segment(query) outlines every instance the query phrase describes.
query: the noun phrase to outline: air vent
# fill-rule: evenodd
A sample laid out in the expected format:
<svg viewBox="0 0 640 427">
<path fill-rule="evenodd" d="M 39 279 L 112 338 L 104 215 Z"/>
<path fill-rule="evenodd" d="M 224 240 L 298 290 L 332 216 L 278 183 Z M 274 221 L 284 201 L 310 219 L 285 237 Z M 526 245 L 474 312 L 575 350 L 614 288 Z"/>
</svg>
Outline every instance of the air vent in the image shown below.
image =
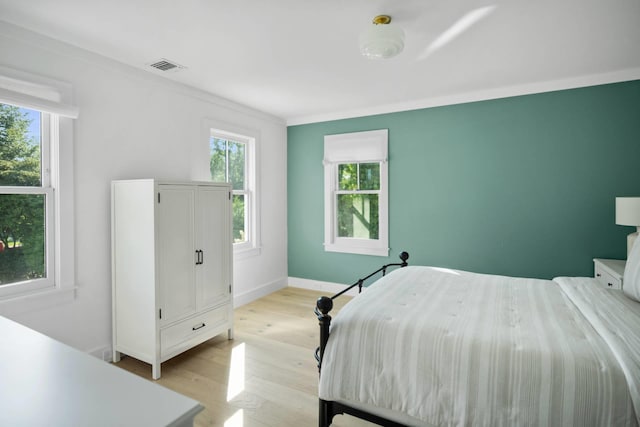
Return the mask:
<svg viewBox="0 0 640 427">
<path fill-rule="evenodd" d="M 169 71 L 178 71 L 187 67 L 185 67 L 174 62 L 163 58 L 151 64 L 148 65 L 150 66 L 164 72 Z"/>
</svg>

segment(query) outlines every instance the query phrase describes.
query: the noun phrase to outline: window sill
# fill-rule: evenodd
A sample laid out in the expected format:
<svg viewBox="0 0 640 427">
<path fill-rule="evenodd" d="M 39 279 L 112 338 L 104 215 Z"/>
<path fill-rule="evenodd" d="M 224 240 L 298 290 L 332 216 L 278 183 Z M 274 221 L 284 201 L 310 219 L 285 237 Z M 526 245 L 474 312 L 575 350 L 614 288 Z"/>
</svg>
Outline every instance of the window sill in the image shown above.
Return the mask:
<svg viewBox="0 0 640 427">
<path fill-rule="evenodd" d="M 25 294 L 14 295 L 0 300 L 0 315 L 7 316 L 17 315 L 28 312 L 41 310 L 72 301 L 76 298 L 76 292 L 77 288 L 74 286 L 68 286 L 63 289 L 57 289 L 41 291 L 37 291 Z"/>
<path fill-rule="evenodd" d="M 324 247 L 326 252 L 335 252 L 366 255 L 389 257 L 389 248 L 383 248 L 361 247 L 350 245 L 329 244 L 325 244 Z"/>
</svg>

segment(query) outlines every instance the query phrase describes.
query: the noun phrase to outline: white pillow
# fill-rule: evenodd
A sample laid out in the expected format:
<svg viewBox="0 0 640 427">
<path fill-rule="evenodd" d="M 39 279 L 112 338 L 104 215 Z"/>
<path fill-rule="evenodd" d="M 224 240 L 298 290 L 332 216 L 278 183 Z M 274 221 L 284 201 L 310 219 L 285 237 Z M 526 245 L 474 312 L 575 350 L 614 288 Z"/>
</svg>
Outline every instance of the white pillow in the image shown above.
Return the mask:
<svg viewBox="0 0 640 427">
<path fill-rule="evenodd" d="M 623 291 L 626 296 L 636 301 L 640 302 L 640 237 L 635 242 L 627 260 L 624 272 L 623 287 Z"/>
</svg>

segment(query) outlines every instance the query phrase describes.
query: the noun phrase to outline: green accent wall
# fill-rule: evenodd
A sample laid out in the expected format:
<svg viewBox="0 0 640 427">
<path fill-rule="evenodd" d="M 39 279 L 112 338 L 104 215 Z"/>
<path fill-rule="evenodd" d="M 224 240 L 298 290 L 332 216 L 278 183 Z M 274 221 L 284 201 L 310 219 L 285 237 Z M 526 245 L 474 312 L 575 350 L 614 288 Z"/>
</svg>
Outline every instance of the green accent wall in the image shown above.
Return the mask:
<svg viewBox="0 0 640 427">
<path fill-rule="evenodd" d="M 340 283 L 351 283 L 383 264 L 397 260 L 397 256 L 403 249 L 411 253 L 410 264 L 439 266 L 486 273 L 528 277 L 593 276 L 593 257 L 626 259 L 626 236 L 634 228 L 615 225 L 615 196 L 640 196 L 640 80 L 620 83 L 311 124 L 288 127 L 288 276 Z M 389 218 L 390 257 L 381 257 L 325 252 L 323 248 L 324 229 L 323 135 L 375 129 L 389 129 Z"/>
</svg>

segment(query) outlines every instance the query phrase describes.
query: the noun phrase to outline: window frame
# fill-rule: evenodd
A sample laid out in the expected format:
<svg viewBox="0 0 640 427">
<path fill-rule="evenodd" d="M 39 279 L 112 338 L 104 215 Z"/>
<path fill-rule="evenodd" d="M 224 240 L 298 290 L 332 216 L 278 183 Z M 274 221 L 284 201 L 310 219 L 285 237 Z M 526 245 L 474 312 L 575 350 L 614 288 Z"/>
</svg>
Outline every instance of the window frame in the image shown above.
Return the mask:
<svg viewBox="0 0 640 427">
<path fill-rule="evenodd" d="M 209 120 L 205 120 L 205 126 L 207 137 L 208 165 L 211 157 L 210 146 L 210 138 L 214 137 L 240 143 L 245 144 L 245 165 L 244 190 L 232 190 L 232 195 L 245 195 L 245 225 L 246 241 L 233 244 L 234 259 L 242 259 L 260 254 L 259 204 L 259 193 L 257 180 L 258 172 L 257 154 L 258 148 L 259 133 L 236 125 Z M 209 171 L 207 180 L 211 180 L 211 175 Z"/>
<path fill-rule="evenodd" d="M 324 190 L 325 204 L 325 236 L 324 247 L 325 251 L 380 256 L 388 256 L 389 252 L 388 221 L 388 164 L 387 160 L 388 132 L 387 128 L 379 130 L 330 135 L 325 135 L 324 156 L 324 168 L 325 186 Z M 337 199 L 338 195 L 346 193 L 353 194 L 378 194 L 378 239 L 370 239 L 343 237 L 338 237 L 338 214 Z M 380 163 L 380 190 L 371 190 L 347 191 L 339 189 L 339 164 L 357 164 Z"/>
<path fill-rule="evenodd" d="M 51 139 L 55 131 L 58 118 L 48 113 L 40 112 L 40 186 L 0 186 L 0 194 L 45 195 L 45 278 L 33 279 L 0 285 L 0 298 L 54 287 L 55 283 L 55 235 L 54 230 L 55 218 L 54 211 L 55 199 L 51 177 L 51 158 L 50 154 L 52 143 Z"/>
<path fill-rule="evenodd" d="M 47 280 L 24 281 L 0 286 L 0 314 L 11 315 L 42 308 L 75 299 L 75 238 L 73 156 L 73 121 L 78 115 L 77 107 L 70 103 L 72 92 L 71 86 L 62 82 L 22 71 L 0 66 L 0 102 L 41 112 L 42 123 L 41 158 L 42 178 L 41 187 L 4 187 L 3 193 L 26 193 L 46 195 L 46 244 Z"/>
</svg>

